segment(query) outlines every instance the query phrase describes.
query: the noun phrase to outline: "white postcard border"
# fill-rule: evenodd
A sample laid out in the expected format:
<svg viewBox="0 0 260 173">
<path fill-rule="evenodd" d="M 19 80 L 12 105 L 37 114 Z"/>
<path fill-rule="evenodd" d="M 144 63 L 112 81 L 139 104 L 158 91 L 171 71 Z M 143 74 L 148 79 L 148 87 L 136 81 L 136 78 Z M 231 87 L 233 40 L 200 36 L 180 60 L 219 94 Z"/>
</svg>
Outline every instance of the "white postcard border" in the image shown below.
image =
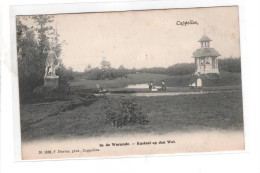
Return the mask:
<svg viewBox="0 0 260 173">
<path fill-rule="evenodd" d="M 11 50 L 11 61 L 12 83 L 13 112 L 14 130 L 14 151 L 16 161 L 21 161 L 21 142 L 20 119 L 19 104 L 18 77 L 17 60 L 16 43 L 16 31 L 15 16 L 18 15 L 48 14 L 76 13 L 91 12 L 100 12 L 117 11 L 140 10 L 162 9 L 179 8 L 188 8 L 205 7 L 226 6 L 230 6 L 239 5 L 240 19 L 240 31 L 241 49 L 242 65 L 243 63 L 243 41 L 244 39 L 243 22 L 244 24 L 243 17 L 241 17 L 241 13 L 243 13 L 243 8 L 241 8 L 241 3 L 236 3 L 231 1 L 228 3 L 225 1 L 198 1 L 195 3 L 194 1 L 184 2 L 184 3 L 177 1 L 178 2 L 172 1 L 124 1 L 120 2 L 101 2 L 97 3 L 93 2 L 87 3 L 73 3 L 59 4 L 37 5 L 13 6 L 10 7 Z M 174 154 L 175 156 L 186 155 L 192 155 L 230 153 L 248 153 L 248 148 L 246 144 L 246 151 L 213 152 L 209 153 L 188 153 Z M 245 117 L 245 104 L 243 101 L 244 109 L 244 125 L 245 141 L 247 141 L 247 120 Z M 243 72 L 242 70 L 242 77 L 244 77 Z M 130 156 L 133 157 L 140 157 L 138 156 Z M 244 82 L 243 84 L 243 90 L 244 88 Z M 243 95 L 244 97 L 244 90 Z"/>
</svg>

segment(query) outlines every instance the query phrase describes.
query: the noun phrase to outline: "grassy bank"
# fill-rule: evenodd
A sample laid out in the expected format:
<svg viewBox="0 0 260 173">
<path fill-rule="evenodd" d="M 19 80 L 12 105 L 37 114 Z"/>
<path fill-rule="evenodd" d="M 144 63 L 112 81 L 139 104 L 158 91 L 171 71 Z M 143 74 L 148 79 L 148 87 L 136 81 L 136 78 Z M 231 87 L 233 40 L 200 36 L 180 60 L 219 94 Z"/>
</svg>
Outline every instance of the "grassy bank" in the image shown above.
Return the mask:
<svg viewBox="0 0 260 173">
<path fill-rule="evenodd" d="M 56 102 L 40 104 L 35 104 L 21 105 L 22 140 L 29 141 L 37 139 L 55 139 L 76 137 L 107 136 L 120 133 L 125 134 L 153 132 L 154 133 L 160 134 L 177 131 L 191 131 L 203 129 L 216 129 L 239 130 L 243 129 L 242 102 L 242 98 L 241 91 L 233 91 L 235 92 L 212 93 L 208 94 L 196 95 L 168 96 L 154 97 L 136 97 L 136 102 L 143 107 L 143 109 L 148 115 L 149 124 L 145 125 L 131 125 L 117 128 L 105 123 L 105 103 L 108 98 L 99 98 L 98 100 L 87 102 L 88 101 L 83 102 L 78 99 L 78 104 L 73 103 L 76 101 L 64 102 Z"/>
<path fill-rule="evenodd" d="M 95 84 L 99 84 L 102 87 L 108 89 L 123 88 L 130 84 L 147 84 L 154 80 L 154 85 L 161 85 L 162 80 L 164 80 L 168 88 L 169 87 L 188 87 L 191 81 L 192 81 L 192 75 L 171 76 L 160 74 L 139 73 L 137 74 L 129 74 L 127 78 L 120 78 L 112 80 L 87 80 L 83 78 L 78 78 L 71 82 L 71 86 L 76 88 L 79 87 L 89 89 L 97 88 Z M 203 84 L 203 86 L 207 87 L 212 86 L 224 86 L 241 85 L 241 74 L 239 73 L 222 73 L 218 76 L 201 76 Z"/>
</svg>

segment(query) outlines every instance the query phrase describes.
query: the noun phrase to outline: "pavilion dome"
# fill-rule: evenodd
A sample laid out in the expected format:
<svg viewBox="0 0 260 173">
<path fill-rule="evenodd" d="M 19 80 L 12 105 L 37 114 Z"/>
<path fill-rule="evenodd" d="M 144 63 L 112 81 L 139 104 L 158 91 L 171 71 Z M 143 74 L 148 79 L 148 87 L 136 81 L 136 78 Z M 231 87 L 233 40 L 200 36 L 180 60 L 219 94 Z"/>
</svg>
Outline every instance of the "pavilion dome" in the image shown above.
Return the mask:
<svg viewBox="0 0 260 173">
<path fill-rule="evenodd" d="M 200 40 L 197 42 L 207 42 L 212 41 L 205 33 Z"/>
</svg>

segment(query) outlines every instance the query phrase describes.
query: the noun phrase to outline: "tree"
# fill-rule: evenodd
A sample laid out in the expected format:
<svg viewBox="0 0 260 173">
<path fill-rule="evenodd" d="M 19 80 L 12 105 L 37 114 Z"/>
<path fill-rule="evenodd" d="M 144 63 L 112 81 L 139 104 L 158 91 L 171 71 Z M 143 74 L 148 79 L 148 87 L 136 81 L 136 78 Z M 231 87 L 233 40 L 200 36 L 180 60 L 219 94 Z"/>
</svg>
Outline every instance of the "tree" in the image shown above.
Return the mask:
<svg viewBox="0 0 260 173">
<path fill-rule="evenodd" d="M 103 58 L 100 64 L 102 70 L 107 70 L 111 68 L 111 66 L 110 62 L 105 59 L 107 58 Z"/>
<path fill-rule="evenodd" d="M 92 70 L 90 69 L 92 68 L 90 64 L 87 64 L 89 65 L 85 68 L 85 72 L 86 71 Z"/>
<path fill-rule="evenodd" d="M 109 61 L 107 61 L 104 57 L 100 64 L 102 72 L 102 79 L 111 78 L 111 65 Z"/>
<path fill-rule="evenodd" d="M 222 71 L 233 73 L 240 73 L 241 71 L 241 62 L 240 58 L 226 58 L 224 59 L 219 59 L 218 62 L 219 69 L 222 73 Z"/>
<path fill-rule="evenodd" d="M 127 69 L 122 65 L 120 65 L 118 70 L 119 72 L 118 71 L 119 74 L 118 75 L 122 78 L 126 76 L 127 74 Z"/>
<path fill-rule="evenodd" d="M 43 86 L 43 79 L 45 67 L 45 62 L 48 55 L 43 53 L 43 49 L 51 44 L 53 45 L 53 49 L 58 57 L 61 53 L 61 47 L 63 43 L 60 43 L 58 38 L 59 36 L 55 30 L 49 24 L 53 22 L 53 16 L 49 15 L 37 15 L 35 16 L 18 16 L 16 19 L 16 24 L 17 28 L 16 32 L 17 36 L 17 52 L 18 60 L 19 82 L 20 98 L 21 102 L 25 102 L 29 100 L 32 96 L 33 89 L 39 86 Z M 35 25 L 29 26 L 22 23 L 28 20 L 33 21 Z"/>
<path fill-rule="evenodd" d="M 167 69 L 167 73 L 171 75 L 189 75 L 194 73 L 195 71 L 196 66 L 195 65 L 194 63 L 179 63 L 181 64 L 176 64 L 172 66 L 169 66 Z"/>
<path fill-rule="evenodd" d="M 38 43 L 35 34 L 35 30 L 24 25 L 22 23 L 18 18 L 17 21 L 17 41 L 18 63 L 19 83 L 20 97 L 21 101 L 24 101 L 30 99 L 33 89 L 43 83 L 43 79 L 38 78 L 44 74 L 44 67 L 41 71 L 41 68 L 44 64 L 44 60 L 39 57 L 39 50 L 37 49 L 38 45 Z"/>
</svg>

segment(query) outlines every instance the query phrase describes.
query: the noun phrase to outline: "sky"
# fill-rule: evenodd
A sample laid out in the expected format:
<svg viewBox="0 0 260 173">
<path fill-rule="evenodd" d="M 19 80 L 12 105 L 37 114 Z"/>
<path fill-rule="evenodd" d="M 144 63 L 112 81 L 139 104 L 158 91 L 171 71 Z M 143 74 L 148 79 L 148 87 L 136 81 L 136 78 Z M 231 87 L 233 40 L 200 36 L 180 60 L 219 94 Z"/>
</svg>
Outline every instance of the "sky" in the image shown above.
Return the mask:
<svg viewBox="0 0 260 173">
<path fill-rule="evenodd" d="M 177 9 L 159 10 L 136 11 L 116 12 L 91 13 L 71 14 L 61 14 L 55 15 L 55 19 L 52 26 L 57 29 L 60 36 L 60 40 L 65 40 L 67 44 L 62 47 L 63 51 L 60 58 L 61 58 L 66 67 L 72 67 L 74 71 L 83 71 L 89 65 L 97 68 L 104 57 L 110 62 L 112 66 L 116 68 L 122 65 L 127 68 L 160 67 L 167 67 L 179 63 L 189 63 L 194 62 L 192 55 L 194 51 L 200 47 L 198 40 L 202 37 L 204 33 L 213 40 L 210 46 L 214 48 L 222 55 L 218 58 L 233 57 L 240 57 L 239 20 L 237 7 L 215 7 L 213 8 Z M 185 21 L 189 21 L 192 20 L 198 24 L 182 26 L 176 24 Z"/>
</svg>

